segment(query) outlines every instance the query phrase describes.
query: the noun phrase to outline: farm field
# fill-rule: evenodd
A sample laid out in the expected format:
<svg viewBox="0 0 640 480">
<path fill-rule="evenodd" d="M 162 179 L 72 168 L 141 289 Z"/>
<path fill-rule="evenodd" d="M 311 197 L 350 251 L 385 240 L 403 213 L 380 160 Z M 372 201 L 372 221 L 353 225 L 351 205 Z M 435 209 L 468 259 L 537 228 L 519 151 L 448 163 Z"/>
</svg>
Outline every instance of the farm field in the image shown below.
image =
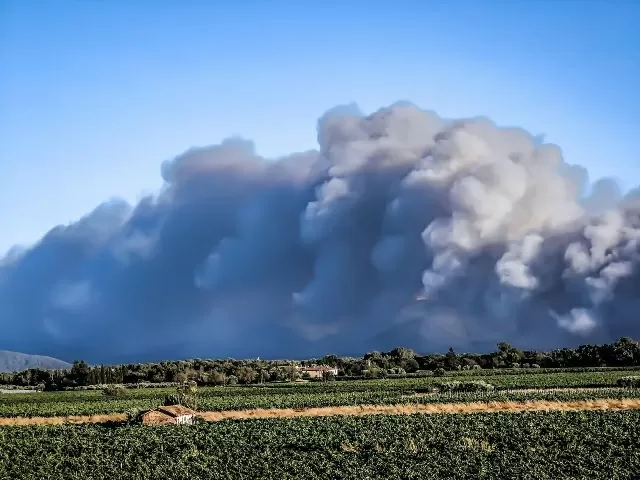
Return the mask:
<svg viewBox="0 0 640 480">
<path fill-rule="evenodd" d="M 638 390 L 612 388 L 619 379 L 630 374 L 626 371 L 611 370 L 606 372 L 550 373 L 531 375 L 509 375 L 483 376 L 482 380 L 496 386 L 497 390 L 482 393 L 426 394 L 439 382 L 476 380 L 475 375 L 461 376 L 374 380 L 345 382 L 328 382 L 242 387 L 208 387 L 199 389 L 199 411 L 219 411 L 264 408 L 295 408 L 374 404 L 433 403 L 481 401 L 500 401 L 533 399 L 550 400 L 586 400 L 594 398 L 636 398 Z M 127 412 L 136 409 L 148 409 L 157 406 L 172 389 L 128 389 L 122 397 L 107 397 L 100 391 L 74 391 L 0 395 L 0 417 L 44 417 L 78 415 L 97 415 Z"/>
<path fill-rule="evenodd" d="M 302 479 L 329 478 L 352 479 L 470 479 L 640 479 L 640 437 L 636 432 L 640 419 L 640 389 L 616 387 L 619 379 L 635 374 L 627 369 L 601 369 L 597 370 L 523 373 L 517 371 L 433 377 L 211 387 L 199 388 L 198 410 L 206 422 L 191 426 L 153 426 L 133 424 L 127 421 L 134 412 L 157 407 L 174 388 L 126 389 L 113 398 L 98 390 L 0 394 L 0 480 L 9 479 L 197 479 Z M 494 390 L 450 392 L 437 390 L 454 382 L 470 382 L 480 380 L 494 386 Z"/>
<path fill-rule="evenodd" d="M 63 478 L 71 480 L 126 479 L 293 479 L 339 478 L 344 479 L 497 479 L 516 478 L 525 480 L 590 479 L 617 480 L 638 478 L 640 471 L 640 438 L 636 430 L 640 420 L 640 410 L 624 412 L 550 412 L 453 414 L 443 415 L 389 415 L 225 421 L 178 427 L 75 425 L 0 428 L 0 479 L 34 479 Z"/>
<path fill-rule="evenodd" d="M 308 405 L 291 408 L 281 407 L 257 408 L 211 411 L 199 410 L 199 416 L 206 421 L 218 421 L 230 419 L 240 420 L 244 419 L 328 416 L 372 415 L 387 414 L 391 415 L 459 413 L 496 412 L 606 410 L 631 410 L 640 409 L 640 392 L 632 391 L 614 391 L 605 390 L 590 392 L 516 392 L 514 396 L 505 391 L 498 395 L 471 393 L 451 395 L 443 395 L 437 394 L 426 398 L 402 402 L 390 400 L 386 402 L 337 404 L 332 406 L 315 407 Z M 128 415 L 124 413 L 106 413 L 104 414 L 52 416 L 10 417 L 0 418 L 0 426 L 46 425 L 92 423 L 128 423 Z"/>
</svg>

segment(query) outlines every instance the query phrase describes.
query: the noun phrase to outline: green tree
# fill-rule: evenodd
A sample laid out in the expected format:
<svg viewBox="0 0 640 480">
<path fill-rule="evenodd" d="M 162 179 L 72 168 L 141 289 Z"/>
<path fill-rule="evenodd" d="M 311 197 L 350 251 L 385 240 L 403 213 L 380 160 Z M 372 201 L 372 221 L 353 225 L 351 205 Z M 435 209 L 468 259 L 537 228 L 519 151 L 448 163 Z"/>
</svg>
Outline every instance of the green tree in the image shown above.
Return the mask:
<svg viewBox="0 0 640 480">
<path fill-rule="evenodd" d="M 257 372 L 252 368 L 248 366 L 243 366 L 238 368 L 236 372 L 237 377 L 239 382 L 243 384 L 247 384 L 251 383 L 255 380 L 257 376 Z"/>
<path fill-rule="evenodd" d="M 299 372 L 294 365 L 290 365 L 286 366 L 282 369 L 284 374 L 285 379 L 289 381 L 295 381 L 298 377 L 299 379 Z"/>
<path fill-rule="evenodd" d="M 197 411 L 199 401 L 198 396 L 198 389 L 196 381 L 186 381 L 177 387 L 176 393 L 165 396 L 164 405 L 182 405 Z"/>
<path fill-rule="evenodd" d="M 398 348 L 393 349 L 390 353 L 391 356 L 396 358 L 397 359 L 412 359 L 415 357 L 415 353 L 412 349 L 402 347 L 398 347 Z"/>
<path fill-rule="evenodd" d="M 86 362 L 82 360 L 77 360 L 73 362 L 73 364 L 70 373 L 70 379 L 78 385 L 85 386 L 83 385 L 88 385 L 89 377 L 91 372 L 90 368 Z"/>
<path fill-rule="evenodd" d="M 226 377 L 223 373 L 218 371 L 214 371 L 211 376 L 210 378 L 212 382 L 216 385 L 224 385 L 226 382 Z"/>
<path fill-rule="evenodd" d="M 445 356 L 445 368 L 449 370 L 457 370 L 460 366 L 460 361 L 458 356 L 453 347 L 450 347 L 447 354 Z"/>
<path fill-rule="evenodd" d="M 500 342 L 496 345 L 498 346 L 498 351 L 495 355 L 499 363 L 503 363 L 509 365 L 511 365 L 515 363 L 519 363 L 524 356 L 522 351 L 505 342 Z"/>
<path fill-rule="evenodd" d="M 186 373 L 184 372 L 177 372 L 173 380 L 178 383 L 183 383 L 187 381 L 188 377 Z"/>
</svg>

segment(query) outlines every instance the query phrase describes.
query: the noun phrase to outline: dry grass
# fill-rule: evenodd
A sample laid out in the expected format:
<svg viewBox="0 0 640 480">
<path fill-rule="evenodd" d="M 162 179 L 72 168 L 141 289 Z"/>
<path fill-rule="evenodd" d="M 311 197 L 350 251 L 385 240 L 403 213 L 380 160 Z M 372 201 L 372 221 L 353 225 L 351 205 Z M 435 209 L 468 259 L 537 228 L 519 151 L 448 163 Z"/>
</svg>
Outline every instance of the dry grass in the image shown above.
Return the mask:
<svg viewBox="0 0 640 480">
<path fill-rule="evenodd" d="M 515 402 L 517 401 L 430 404 L 378 405 L 369 405 L 292 409 L 259 409 L 213 412 L 198 412 L 205 421 L 217 421 L 229 419 L 255 419 L 335 416 L 344 415 L 357 416 L 382 414 L 391 415 L 430 414 L 458 414 L 504 412 L 549 411 L 614 411 L 640 409 L 640 399 L 597 399 L 591 400 L 558 402 L 554 401 L 537 401 Z M 106 415 L 56 417 L 12 418 L 0 418 L 0 426 L 37 425 L 50 425 L 68 423 L 101 423 L 126 421 L 126 415 L 122 414 Z"/>
<path fill-rule="evenodd" d="M 488 402 L 433 404 L 377 405 L 344 406 L 300 409 L 261 409 L 215 412 L 205 412 L 200 414 L 206 421 L 217 421 L 229 419 L 274 418 L 330 416 L 343 415 L 357 416 L 379 414 L 395 415 L 420 414 L 430 414 L 492 412 L 556 411 L 607 410 L 623 410 L 640 409 L 640 399 L 596 399 L 598 400 L 558 402 L 551 401 L 503 402 Z"/>
<path fill-rule="evenodd" d="M 43 417 L 30 417 L 0 418 L 0 426 L 42 425 L 55 425 L 67 423 L 73 424 L 86 423 L 98 423 L 119 422 L 126 421 L 127 418 L 125 414 L 109 414 L 105 415 L 77 416 Z"/>
</svg>

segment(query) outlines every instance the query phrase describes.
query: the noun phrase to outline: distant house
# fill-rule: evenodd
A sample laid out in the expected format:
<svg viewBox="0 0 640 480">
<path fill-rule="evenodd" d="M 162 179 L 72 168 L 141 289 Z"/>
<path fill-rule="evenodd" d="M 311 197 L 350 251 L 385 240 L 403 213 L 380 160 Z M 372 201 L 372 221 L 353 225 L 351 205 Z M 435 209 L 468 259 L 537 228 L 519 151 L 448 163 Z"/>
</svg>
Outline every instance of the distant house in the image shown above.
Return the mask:
<svg viewBox="0 0 640 480">
<path fill-rule="evenodd" d="M 326 375 L 330 375 L 337 376 L 339 370 L 335 367 L 319 366 L 313 366 L 309 367 L 299 367 L 298 369 L 300 373 L 304 375 L 306 373 L 311 378 L 322 378 Z"/>
<path fill-rule="evenodd" d="M 153 410 L 144 413 L 141 417 L 141 422 L 144 424 L 156 425 L 179 424 L 193 424 L 197 414 L 195 411 L 181 405 L 172 405 L 170 406 L 163 406 Z"/>
</svg>

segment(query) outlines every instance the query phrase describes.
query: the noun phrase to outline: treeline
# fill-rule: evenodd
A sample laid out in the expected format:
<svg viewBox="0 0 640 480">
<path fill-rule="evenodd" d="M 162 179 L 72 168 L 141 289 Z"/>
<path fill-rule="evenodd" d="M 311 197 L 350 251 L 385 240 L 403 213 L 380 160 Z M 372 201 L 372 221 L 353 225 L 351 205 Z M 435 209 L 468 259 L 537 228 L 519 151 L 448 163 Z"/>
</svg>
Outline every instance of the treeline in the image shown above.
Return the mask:
<svg viewBox="0 0 640 480">
<path fill-rule="evenodd" d="M 322 358 L 304 361 L 286 361 L 215 359 L 199 359 L 153 363 L 90 366 L 82 360 L 75 361 L 70 370 L 53 370 L 31 369 L 21 372 L 0 374 L 0 385 L 37 388 L 52 390 L 113 384 L 139 385 L 144 384 L 173 384 L 192 380 L 201 385 L 226 385 L 292 381 L 309 376 L 297 367 L 319 365 L 337 367 L 338 379 L 395 377 L 428 374 L 442 375 L 447 371 L 495 369 L 625 367 L 640 366 L 640 343 L 625 336 L 612 344 L 594 345 L 583 345 L 574 349 L 566 348 L 549 351 L 524 351 L 504 342 L 498 343 L 495 351 L 485 354 L 458 353 L 452 348 L 445 354 L 420 355 L 408 348 L 397 348 L 389 352 L 369 352 L 361 358 L 342 357 L 334 355 L 328 355 Z M 323 380 L 333 379 L 333 375 L 325 374 Z"/>
</svg>

